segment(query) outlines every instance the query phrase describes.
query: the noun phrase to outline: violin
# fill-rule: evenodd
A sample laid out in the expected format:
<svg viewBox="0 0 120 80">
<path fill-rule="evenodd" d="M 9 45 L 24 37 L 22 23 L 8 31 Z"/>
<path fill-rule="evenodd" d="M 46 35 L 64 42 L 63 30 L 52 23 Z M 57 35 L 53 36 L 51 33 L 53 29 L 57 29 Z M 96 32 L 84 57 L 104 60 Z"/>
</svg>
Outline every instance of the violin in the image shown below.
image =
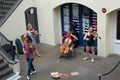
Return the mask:
<svg viewBox="0 0 120 80">
<path fill-rule="evenodd" d="M 35 29 L 30 29 L 30 31 L 33 35 L 37 35 L 41 36 L 40 32 L 39 34 Z"/>
<path fill-rule="evenodd" d="M 95 32 L 94 31 L 90 31 L 90 35 L 94 36 L 95 34 Z"/>
<path fill-rule="evenodd" d="M 35 29 L 30 29 L 30 31 L 34 36 L 36 33 Z"/>
<path fill-rule="evenodd" d="M 99 37 L 96 31 L 91 31 L 90 34 L 91 35 L 95 37 L 96 38 L 97 38 L 101 39 L 100 35 Z"/>
</svg>

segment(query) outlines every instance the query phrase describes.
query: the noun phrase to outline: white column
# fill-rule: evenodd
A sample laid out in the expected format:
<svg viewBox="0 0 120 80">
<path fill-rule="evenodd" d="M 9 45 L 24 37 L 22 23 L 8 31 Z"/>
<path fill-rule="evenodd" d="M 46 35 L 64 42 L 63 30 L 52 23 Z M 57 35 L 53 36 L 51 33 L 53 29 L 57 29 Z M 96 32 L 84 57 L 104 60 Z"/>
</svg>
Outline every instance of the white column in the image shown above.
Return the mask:
<svg viewBox="0 0 120 80">
<path fill-rule="evenodd" d="M 98 39 L 98 56 L 102 56 L 105 57 L 108 55 L 107 52 L 106 48 L 107 50 L 106 45 L 106 39 L 107 41 L 106 37 L 107 33 L 106 35 L 106 14 L 104 13 L 100 13 L 96 14 L 98 15 L 98 34 L 101 38 L 102 39 Z"/>
</svg>

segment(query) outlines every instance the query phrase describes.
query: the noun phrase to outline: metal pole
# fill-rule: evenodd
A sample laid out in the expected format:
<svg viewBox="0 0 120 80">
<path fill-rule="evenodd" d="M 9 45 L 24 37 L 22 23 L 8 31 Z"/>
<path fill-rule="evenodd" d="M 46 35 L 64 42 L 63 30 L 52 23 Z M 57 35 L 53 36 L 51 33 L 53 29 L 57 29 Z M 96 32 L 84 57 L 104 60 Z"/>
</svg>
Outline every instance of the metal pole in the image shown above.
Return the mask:
<svg viewBox="0 0 120 80">
<path fill-rule="evenodd" d="M 101 80 L 101 76 L 103 75 L 99 74 L 98 75 L 99 80 Z"/>
</svg>

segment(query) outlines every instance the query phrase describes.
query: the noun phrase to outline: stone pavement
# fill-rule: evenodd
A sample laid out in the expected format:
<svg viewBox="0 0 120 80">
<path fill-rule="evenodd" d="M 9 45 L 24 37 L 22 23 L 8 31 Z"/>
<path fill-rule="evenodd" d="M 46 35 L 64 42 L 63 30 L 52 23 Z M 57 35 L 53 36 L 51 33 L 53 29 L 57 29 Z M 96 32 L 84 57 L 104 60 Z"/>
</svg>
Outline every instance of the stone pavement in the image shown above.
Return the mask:
<svg viewBox="0 0 120 80">
<path fill-rule="evenodd" d="M 64 78 L 58 79 L 61 80 L 98 80 L 98 76 L 96 76 L 100 73 L 105 73 L 111 70 L 117 63 L 120 59 L 120 56 L 113 54 L 114 55 L 110 55 L 106 58 L 95 56 L 95 62 L 93 63 L 90 62 L 90 60 L 85 61 L 81 60 L 83 59 L 85 55 L 82 48 L 79 47 L 75 49 L 75 56 L 70 58 L 63 58 L 59 59 L 58 57 L 60 53 L 59 50 L 59 46 L 52 46 L 44 44 L 38 44 L 38 48 L 39 50 L 43 56 L 41 57 L 35 56 L 34 63 L 33 61 L 36 71 L 37 71 L 36 74 L 35 74 L 31 76 L 31 80 L 54 80 L 51 77 L 50 73 L 53 72 L 65 73 L 69 74 L 69 76 Z M 20 75 L 22 76 L 20 80 L 26 80 L 27 68 L 27 63 L 24 55 L 19 55 L 20 61 L 21 71 Z M 120 64 L 115 71 L 113 71 L 110 75 L 103 77 L 102 76 L 102 80 L 120 80 Z M 79 72 L 79 75 L 75 76 L 71 76 L 70 73 L 72 72 Z"/>
</svg>

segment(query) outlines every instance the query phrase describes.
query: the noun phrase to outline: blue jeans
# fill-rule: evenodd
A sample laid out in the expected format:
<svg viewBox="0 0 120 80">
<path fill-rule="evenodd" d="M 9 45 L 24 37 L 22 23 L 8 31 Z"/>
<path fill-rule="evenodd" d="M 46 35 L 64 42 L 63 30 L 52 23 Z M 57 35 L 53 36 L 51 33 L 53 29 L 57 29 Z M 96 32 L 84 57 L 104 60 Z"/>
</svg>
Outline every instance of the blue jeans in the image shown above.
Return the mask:
<svg viewBox="0 0 120 80">
<path fill-rule="evenodd" d="M 28 63 L 28 71 L 27 76 L 30 76 L 31 71 L 35 71 L 34 67 L 32 63 L 34 59 L 35 58 L 31 59 L 27 58 L 26 59 Z"/>
</svg>

